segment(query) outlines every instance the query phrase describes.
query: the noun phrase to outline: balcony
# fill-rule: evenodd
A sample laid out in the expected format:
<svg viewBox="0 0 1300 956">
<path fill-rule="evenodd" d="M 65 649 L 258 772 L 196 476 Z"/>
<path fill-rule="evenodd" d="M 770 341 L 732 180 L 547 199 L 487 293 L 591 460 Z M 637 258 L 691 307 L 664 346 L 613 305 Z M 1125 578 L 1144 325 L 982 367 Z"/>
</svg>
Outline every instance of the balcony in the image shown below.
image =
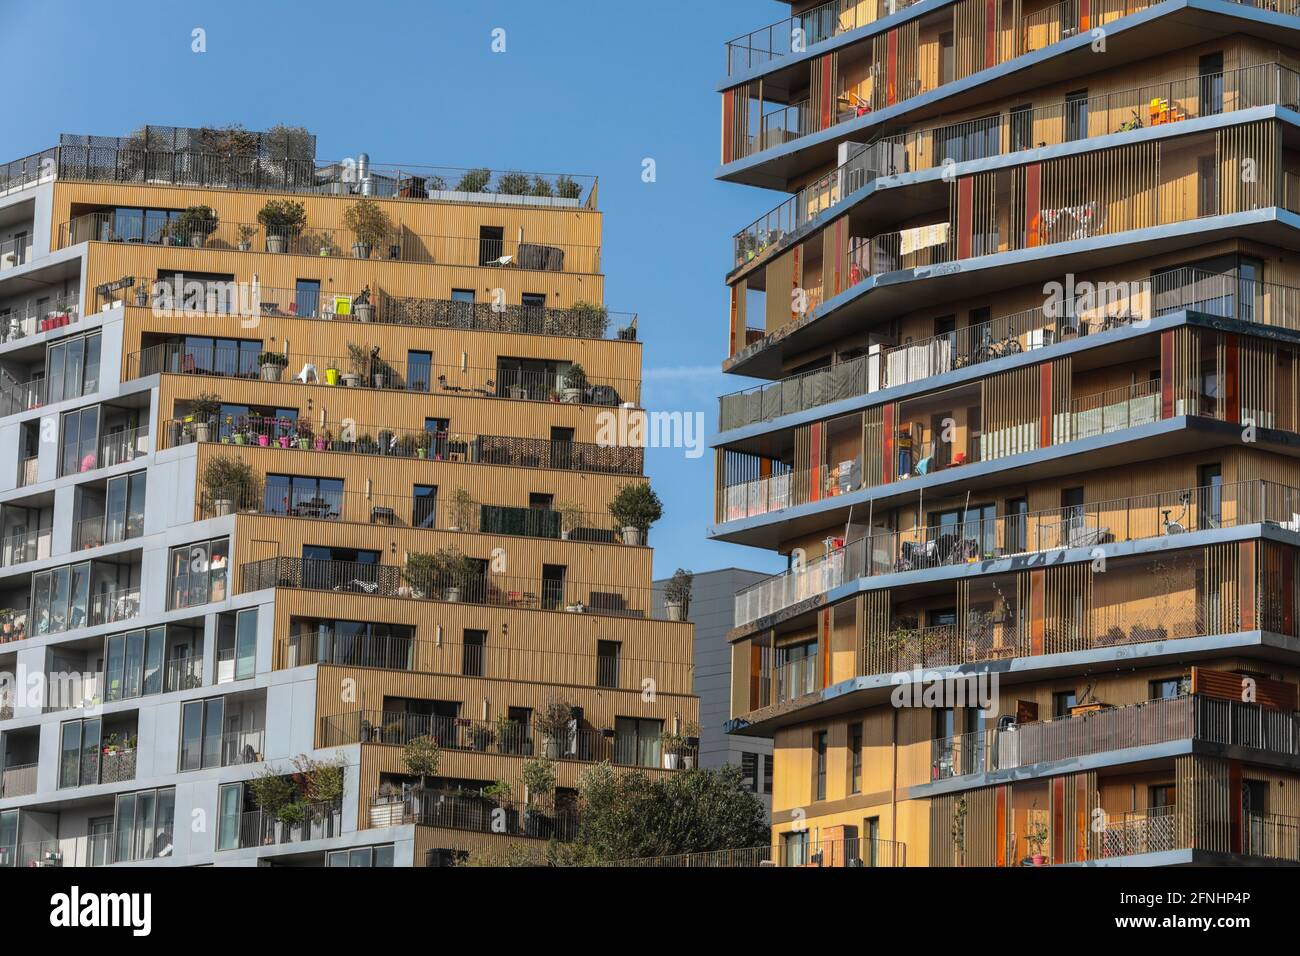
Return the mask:
<svg viewBox="0 0 1300 956">
<path fill-rule="evenodd" d="M 81 318 L 79 293 L 72 292 L 39 304 L 31 302 L 10 311 L 7 315 L 0 317 L 0 344 L 5 344 L 44 332 L 51 331 L 79 322 Z M 4 189 L 0 184 L 0 195 Z"/>
<path fill-rule="evenodd" d="M 380 198 L 550 207 L 596 210 L 598 179 L 588 176 L 420 165 L 396 167 L 371 164 L 363 170 L 354 162 L 268 155 L 254 150 L 244 155 L 208 152 L 192 140 L 182 148 L 174 135 L 192 131 L 148 126 L 147 138 L 159 137 L 160 147 L 140 148 L 148 140 L 119 138 L 112 145 L 64 144 L 0 167 L 0 192 L 38 181 L 42 161 L 52 160 L 57 179 L 88 182 L 141 183 L 198 188 Z"/>
<path fill-rule="evenodd" d="M 52 167 L 51 161 L 57 158 L 59 148 L 55 147 L 12 161 L 0 164 L 0 195 L 4 195 L 24 189 L 43 181 L 47 181 L 51 178 L 48 174 Z"/>
<path fill-rule="evenodd" d="M 1188 266 L 1160 273 L 1142 284 L 1139 295 L 1120 292 L 1114 300 L 1090 305 L 1081 299 L 1005 315 L 947 333 L 900 344 L 873 347 L 870 354 L 719 397 L 719 428 L 724 431 L 779 418 L 850 398 L 860 397 L 1067 342 L 1076 341 L 1114 329 L 1139 327 L 1159 316 L 1185 310 L 1223 318 L 1300 331 L 1300 287 L 1248 280 L 1231 273 L 1211 273 Z"/>
<path fill-rule="evenodd" d="M 839 839 L 812 838 L 805 841 L 792 841 L 784 845 L 766 845 L 753 847 L 620 860 L 605 865 L 626 868 L 738 868 L 778 866 L 808 868 L 836 867 L 861 868 L 907 866 L 906 843 L 874 838 L 855 837 Z"/>
<path fill-rule="evenodd" d="M 1265 523 L 1290 530 L 1300 530 L 1300 489 L 1263 480 L 1186 488 L 1150 495 L 1133 496 L 992 519 L 977 518 L 951 525 L 920 527 L 858 538 L 799 568 L 784 572 L 739 591 L 735 597 L 735 627 L 742 627 L 863 578 L 951 567 L 979 567 L 980 563 L 1074 548 L 1093 548 L 1110 543 L 1172 537 L 1189 531 L 1222 529 Z"/>
<path fill-rule="evenodd" d="M 423 826 L 491 834 L 571 841 L 577 836 L 578 818 L 572 812 L 550 810 L 508 801 L 499 801 L 488 797 L 430 790 L 416 788 L 399 795 L 376 794 L 369 803 L 369 827 L 387 827 L 413 824 Z"/>
<path fill-rule="evenodd" d="M 552 372 L 524 370 L 499 366 L 494 369 L 429 364 L 417 373 L 402 374 L 376 354 L 344 357 L 295 352 L 284 355 L 292 377 L 284 378 L 278 369 L 271 378 L 236 349 L 163 343 L 126 356 L 128 379 L 160 374 L 233 377 L 303 386 L 345 385 L 349 387 L 438 395 L 507 399 L 616 407 L 625 403 L 639 404 L 641 383 L 637 380 L 605 377 L 598 379 L 583 374 L 580 366 L 566 364 Z M 575 378 L 566 369 L 576 369 Z"/>
<path fill-rule="evenodd" d="M 63 854 L 59 840 L 45 840 L 25 843 L 14 846 L 0 845 L 0 868 L 11 867 L 63 867 Z"/>
<path fill-rule="evenodd" d="M 320 488 L 290 490 L 287 484 L 275 484 L 259 488 L 251 488 L 233 497 L 215 497 L 206 491 L 199 500 L 198 513 L 200 519 L 219 517 L 233 512 L 360 524 L 367 524 L 595 543 L 622 544 L 621 532 L 611 529 L 615 519 L 608 513 L 479 503 L 466 496 L 442 501 L 408 495 L 388 495 Z"/>
<path fill-rule="evenodd" d="M 52 528 L 45 528 L 31 531 L 17 531 L 5 537 L 0 543 L 0 566 L 8 567 L 49 557 L 51 552 Z"/>
<path fill-rule="evenodd" d="M 305 228 L 294 234 L 265 235 L 256 252 L 303 256 L 341 258 L 451 266 L 470 266 L 581 274 L 600 274 L 600 246 L 544 243 L 470 236 L 418 235 L 401 226 L 369 248 L 356 243 L 350 230 L 334 228 Z M 146 234 L 143 219 L 109 210 L 89 213 L 60 224 L 57 248 L 62 249 L 88 241 L 241 252 L 253 251 L 244 234 L 261 235 L 266 231 L 258 224 L 220 221 L 187 228 L 174 221 Z"/>
<path fill-rule="evenodd" d="M 1286 757 L 1300 756 L 1300 713 L 1268 710 L 1257 705 L 1196 695 L 1150 701 L 1051 720 L 1012 724 L 1004 728 L 980 731 L 931 740 L 931 779 L 935 781 L 1033 766 L 1039 763 L 1073 759 L 1182 740 L 1194 740 L 1219 745 L 1248 748 Z"/>
<path fill-rule="evenodd" d="M 271 588 L 295 588 L 444 603 L 466 603 L 515 609 L 588 614 L 613 617 L 668 620 L 667 612 L 654 609 L 653 589 L 606 584 L 588 584 L 563 580 L 476 573 L 464 574 L 450 572 L 431 576 L 426 572 L 413 572 L 397 566 L 319 559 L 275 557 L 241 565 L 241 593 Z"/>
<path fill-rule="evenodd" d="M 912 6 L 920 0 L 831 0 L 797 15 L 786 18 L 726 42 L 727 76 L 741 73 L 804 51 L 821 42 L 862 27 Z"/>
<path fill-rule="evenodd" d="M 446 675 L 479 677 L 491 680 L 530 682 L 545 674 L 556 683 L 568 686 L 593 687 L 641 693 L 643 680 L 652 678 L 660 694 L 691 694 L 693 665 L 615 655 L 585 654 L 570 651 L 430 641 L 398 636 L 355 637 L 332 632 L 291 635 L 276 642 L 275 670 L 319 663 Z"/>
<path fill-rule="evenodd" d="M 321 719 L 320 736 L 322 748 L 358 743 L 404 746 L 416 738 L 431 737 L 443 751 L 461 751 L 510 756 L 543 756 L 551 760 L 570 760 L 669 770 L 688 769 L 695 767 L 698 748 L 676 739 L 618 737 L 613 730 L 586 728 L 571 729 L 560 737 L 552 738 L 535 733 L 531 728 L 503 718 L 493 722 L 401 712 L 359 711 Z"/>
<path fill-rule="evenodd" d="M 259 416 L 249 416 L 208 427 L 206 441 L 233 445 L 278 449 L 293 452 L 322 452 L 363 455 L 464 464 L 502 465 L 633 476 L 642 475 L 645 451 L 641 447 L 525 437 L 455 433 L 359 424 L 349 421 L 331 421 L 313 426 L 304 449 L 304 431 L 297 421 Z M 170 448 L 204 439 L 189 420 L 175 419 L 163 422 L 162 447 Z"/>
<path fill-rule="evenodd" d="M 245 811 L 240 814 L 237 847 L 219 844 L 218 849 L 248 848 L 274 846 L 308 841 L 334 838 L 343 834 L 341 801 L 332 803 L 325 802 L 305 805 L 303 819 L 286 821 L 258 809 Z"/>
<path fill-rule="evenodd" d="M 734 236 L 734 265 L 738 269 L 791 246 L 799 229 L 822 216 L 878 178 L 941 168 L 949 161 L 957 163 L 1009 155 L 1023 150 L 1091 139 L 1112 134 L 1271 105 L 1288 107 L 1300 102 L 1300 73 L 1275 62 L 1188 78 L 1034 108 L 1019 109 L 992 116 L 883 137 L 855 150 L 848 161 L 809 185 Z"/>
<path fill-rule="evenodd" d="M 36 792 L 38 763 L 33 763 L 14 766 L 6 766 L 0 773 L 0 798 L 9 798 L 30 795 Z"/>
<path fill-rule="evenodd" d="M 33 244 L 32 238 L 29 234 L 12 238 L 0 242 L 0 272 L 23 265 L 31 261 Z"/>
<path fill-rule="evenodd" d="M 477 331 L 631 342 L 637 341 L 638 314 L 610 311 L 602 305 L 580 303 L 564 308 L 394 296 L 379 291 L 372 294 L 371 309 L 363 311 L 356 303 L 357 295 L 324 293 L 303 289 L 269 288 L 256 283 L 219 282 L 205 281 L 202 301 L 190 301 L 161 282 L 165 295 L 159 295 L 159 287 L 137 290 L 134 307 L 150 308 L 159 316 L 212 315 L 319 320 L 465 331 Z"/>
</svg>

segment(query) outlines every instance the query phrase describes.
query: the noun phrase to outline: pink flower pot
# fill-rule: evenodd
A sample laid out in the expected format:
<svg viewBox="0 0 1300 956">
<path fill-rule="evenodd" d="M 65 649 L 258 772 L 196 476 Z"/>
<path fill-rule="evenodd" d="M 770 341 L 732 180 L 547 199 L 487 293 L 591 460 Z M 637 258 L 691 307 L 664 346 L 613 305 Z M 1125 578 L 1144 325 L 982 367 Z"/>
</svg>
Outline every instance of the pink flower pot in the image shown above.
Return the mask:
<svg viewBox="0 0 1300 956">
<path fill-rule="evenodd" d="M 258 440 L 259 446 L 263 447 L 267 447 L 269 444 L 269 436 L 265 435 L 259 435 Z"/>
<path fill-rule="evenodd" d="M 288 449 L 290 445 L 290 440 L 288 436 L 281 436 L 277 439 L 281 448 Z"/>
</svg>

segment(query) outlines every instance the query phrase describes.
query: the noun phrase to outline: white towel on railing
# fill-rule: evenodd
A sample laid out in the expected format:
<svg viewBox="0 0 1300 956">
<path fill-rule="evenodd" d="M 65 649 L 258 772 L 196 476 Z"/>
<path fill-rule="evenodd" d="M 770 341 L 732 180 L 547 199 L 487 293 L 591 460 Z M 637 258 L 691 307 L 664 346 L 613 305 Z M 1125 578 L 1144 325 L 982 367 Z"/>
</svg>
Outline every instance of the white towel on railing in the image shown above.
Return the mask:
<svg viewBox="0 0 1300 956">
<path fill-rule="evenodd" d="M 921 249 L 943 244 L 948 241 L 949 223 L 937 223 L 929 225 L 902 230 L 900 234 L 900 254 L 907 255 Z"/>
</svg>

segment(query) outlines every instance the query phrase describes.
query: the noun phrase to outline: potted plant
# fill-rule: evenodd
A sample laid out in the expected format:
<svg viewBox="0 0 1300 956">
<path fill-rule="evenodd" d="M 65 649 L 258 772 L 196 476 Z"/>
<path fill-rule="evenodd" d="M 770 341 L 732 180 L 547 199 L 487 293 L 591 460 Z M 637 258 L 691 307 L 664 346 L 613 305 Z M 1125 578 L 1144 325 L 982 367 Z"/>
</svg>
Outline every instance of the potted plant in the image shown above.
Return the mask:
<svg viewBox="0 0 1300 956">
<path fill-rule="evenodd" d="M 352 301 L 352 312 L 357 321 L 364 323 L 374 322 L 374 304 L 370 301 L 371 293 L 368 285 Z"/>
<path fill-rule="evenodd" d="M 250 224 L 240 224 L 237 228 L 237 247 L 239 251 L 246 252 L 250 250 L 252 241 L 257 232 L 257 228 Z"/>
<path fill-rule="evenodd" d="M 1026 839 L 1031 851 L 1033 866 L 1046 866 L 1047 858 L 1043 851 L 1049 841 L 1049 832 L 1047 824 L 1042 819 L 1038 819 L 1028 825 Z"/>
<path fill-rule="evenodd" d="M 606 306 L 580 300 L 575 302 L 568 311 L 571 317 L 573 327 L 569 331 L 572 335 L 590 338 L 604 338 L 608 328 L 608 310 Z"/>
<path fill-rule="evenodd" d="M 353 342 L 347 344 L 350 371 L 343 376 L 345 385 L 349 387 L 357 387 L 363 382 L 368 382 L 372 373 L 374 357 L 371 349 Z"/>
<path fill-rule="evenodd" d="M 190 412 L 193 419 L 195 441 L 208 442 L 211 437 L 211 423 L 220 412 L 221 404 L 220 396 L 214 393 L 201 393 L 190 402 Z"/>
<path fill-rule="evenodd" d="M 684 749 L 682 755 L 683 768 L 689 770 L 695 768 L 700 740 L 701 728 L 698 722 L 688 721 L 683 729 L 684 743 Z"/>
<path fill-rule="evenodd" d="M 416 552 L 408 554 L 403 575 L 416 597 L 428 597 L 440 592 L 443 600 L 450 602 L 460 602 L 465 584 L 478 574 L 478 564 L 454 547 L 446 547 L 430 553 Z"/>
<path fill-rule="evenodd" d="M 542 757 L 536 757 L 526 760 L 521 771 L 521 779 L 525 788 L 525 832 L 531 835 L 543 836 L 548 834 L 539 831 L 539 824 L 544 824 L 546 819 L 545 810 L 552 806 L 556 780 L 556 771 L 552 760 Z"/>
<path fill-rule="evenodd" d="M 326 429 L 323 434 L 315 436 L 314 445 L 315 450 L 320 451 L 328 450 L 331 446 L 333 438 L 332 433 L 329 429 Z"/>
<path fill-rule="evenodd" d="M 373 199 L 365 198 L 352 203 L 343 214 L 343 225 L 353 233 L 355 240 L 352 249 L 355 258 L 369 259 L 375 247 L 381 244 L 392 231 L 392 222 L 380 206 Z"/>
<path fill-rule="evenodd" d="M 495 735 L 492 727 L 481 723 L 476 723 L 470 727 L 469 736 L 472 749 L 479 752 L 486 752 L 495 740 Z"/>
<path fill-rule="evenodd" d="M 427 459 L 430 450 L 432 446 L 432 441 L 433 437 L 432 433 L 426 430 L 422 430 L 414 439 L 414 450 L 417 458 L 422 460 Z"/>
<path fill-rule="evenodd" d="M 685 621 L 688 613 L 693 583 L 693 574 L 689 570 L 678 568 L 664 587 L 665 610 L 669 621 Z"/>
<path fill-rule="evenodd" d="M 301 450 L 305 451 L 311 449 L 313 440 L 313 434 L 310 422 L 304 419 L 299 419 L 297 423 L 296 438 L 297 447 Z"/>
<path fill-rule="evenodd" d="M 537 729 L 543 738 L 545 756 L 550 760 L 560 759 L 563 754 L 570 739 L 573 707 L 566 701 L 553 697 L 537 716 L 535 721 Z"/>
<path fill-rule="evenodd" d="M 329 386 L 338 386 L 340 379 L 340 370 L 336 367 L 332 365 L 325 369 L 325 383 Z"/>
<path fill-rule="evenodd" d="M 573 404 L 580 403 L 584 400 L 587 384 L 587 379 L 583 367 L 578 363 L 574 363 L 567 368 L 563 377 L 563 402 Z"/>
<path fill-rule="evenodd" d="M 561 517 L 561 540 L 568 540 L 572 532 L 581 526 L 583 512 L 577 503 L 568 500 L 557 503 L 556 508 Z"/>
<path fill-rule="evenodd" d="M 203 484 L 212 502 L 213 514 L 218 517 L 231 514 L 237 506 L 249 500 L 249 493 L 256 482 L 252 468 L 242 459 L 226 455 L 215 455 L 209 459 L 204 468 Z"/>
<path fill-rule="evenodd" d="M 280 381 L 283 370 L 288 364 L 287 356 L 280 352 L 264 351 L 259 354 L 259 361 L 261 380 L 268 382 L 276 382 Z"/>
<path fill-rule="evenodd" d="M 495 734 L 499 752 L 511 754 L 518 754 L 524 751 L 524 743 L 521 724 L 504 716 L 499 716 L 495 723 Z"/>
<path fill-rule="evenodd" d="M 266 233 L 266 248 L 269 253 L 282 253 L 286 251 L 290 240 L 298 238 L 306 224 L 306 215 L 304 206 L 300 202 L 284 199 L 272 199 L 266 203 L 256 216 Z"/>
<path fill-rule="evenodd" d="M 412 739 L 404 746 L 402 758 L 404 768 L 409 775 L 421 777 L 421 789 L 427 789 L 427 779 L 438 774 L 441 752 L 437 742 L 432 736 L 422 735 Z"/>
<path fill-rule="evenodd" d="M 663 516 L 662 502 L 647 482 L 623 484 L 610 504 L 609 509 L 622 533 L 624 544 L 639 546 L 644 543 L 650 527 Z"/>
<path fill-rule="evenodd" d="M 475 519 L 478 513 L 478 503 L 468 491 L 462 488 L 457 488 L 450 497 L 449 508 L 449 516 L 450 524 L 448 530 L 455 531 L 463 531 L 474 527 L 477 523 Z"/>
<path fill-rule="evenodd" d="M 219 221 L 216 213 L 208 205 L 197 205 L 186 208 L 178 217 L 175 227 L 182 235 L 186 237 L 190 246 L 197 248 L 201 248 L 216 229 Z"/>
<path fill-rule="evenodd" d="M 685 750 L 685 740 L 683 736 L 673 731 L 664 731 L 661 737 L 662 759 L 664 769 L 675 770 L 679 768 L 682 756 Z"/>
</svg>

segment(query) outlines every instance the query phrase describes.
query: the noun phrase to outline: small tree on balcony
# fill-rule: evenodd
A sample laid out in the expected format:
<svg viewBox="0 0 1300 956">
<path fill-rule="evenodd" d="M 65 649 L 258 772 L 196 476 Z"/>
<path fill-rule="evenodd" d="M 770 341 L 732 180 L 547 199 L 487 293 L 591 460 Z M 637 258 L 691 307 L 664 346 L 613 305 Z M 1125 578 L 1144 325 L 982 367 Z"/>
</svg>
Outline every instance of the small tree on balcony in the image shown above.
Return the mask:
<svg viewBox="0 0 1300 956">
<path fill-rule="evenodd" d="M 246 505 L 250 499 L 251 491 L 256 485 L 256 479 L 250 464 L 234 456 L 218 455 L 210 458 L 204 468 L 203 481 L 204 487 L 210 499 L 228 501 L 235 507 Z"/>
<path fill-rule="evenodd" d="M 410 740 L 403 749 L 403 764 L 407 773 L 420 778 L 422 789 L 427 789 L 427 778 L 438 775 L 441 753 L 439 745 L 433 737 L 426 735 L 421 735 Z"/>
<path fill-rule="evenodd" d="M 477 193 L 484 192 L 491 178 L 491 171 L 485 168 L 477 168 L 465 171 L 455 187 L 455 191 L 471 193 Z"/>
<path fill-rule="evenodd" d="M 257 220 L 265 228 L 267 235 L 285 238 L 294 238 L 300 234 L 306 225 L 307 218 L 303 204 L 292 200 L 282 199 L 272 199 L 267 202 L 258 213 Z"/>
<path fill-rule="evenodd" d="M 379 245 L 392 233 L 393 225 L 389 217 L 378 204 L 369 198 L 365 198 L 352 203 L 345 212 L 343 218 L 343 225 L 352 232 L 355 238 L 354 255 L 359 258 L 368 258 L 372 250 Z"/>
</svg>

